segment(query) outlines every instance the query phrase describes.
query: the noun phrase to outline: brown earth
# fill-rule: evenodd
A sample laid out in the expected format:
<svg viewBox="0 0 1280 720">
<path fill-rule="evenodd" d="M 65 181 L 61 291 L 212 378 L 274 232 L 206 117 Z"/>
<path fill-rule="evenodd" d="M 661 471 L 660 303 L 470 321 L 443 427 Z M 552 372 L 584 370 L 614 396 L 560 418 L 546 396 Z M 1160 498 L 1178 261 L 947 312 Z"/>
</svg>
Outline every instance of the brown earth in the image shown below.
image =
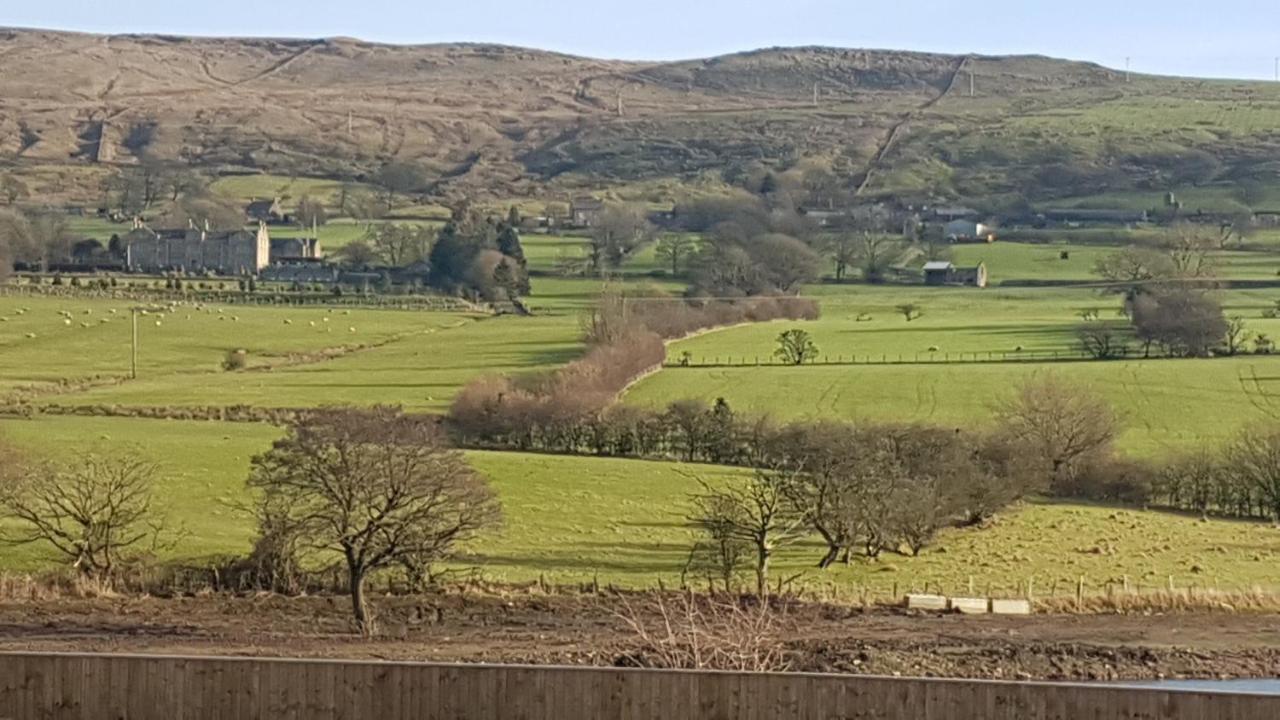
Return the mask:
<svg viewBox="0 0 1280 720">
<path fill-rule="evenodd" d="M 285 598 L 265 595 L 256 597 L 77 599 L 0 603 L 0 650 L 122 652 L 399 659 L 404 660 L 609 665 L 627 663 L 636 649 L 619 615 L 620 603 L 617 599 L 574 596 L 419 596 L 379 600 L 379 616 L 385 637 L 368 642 L 351 633 L 345 597 Z M 792 608 L 787 618 L 786 647 L 794 670 L 861 674 L 1022 679 L 1095 680 L 1177 678 L 1275 677 L 1280 671 L 1280 616 L 1257 614 L 1189 614 L 1173 616 L 1039 615 L 1026 618 L 912 614 L 808 604 Z"/>
</svg>

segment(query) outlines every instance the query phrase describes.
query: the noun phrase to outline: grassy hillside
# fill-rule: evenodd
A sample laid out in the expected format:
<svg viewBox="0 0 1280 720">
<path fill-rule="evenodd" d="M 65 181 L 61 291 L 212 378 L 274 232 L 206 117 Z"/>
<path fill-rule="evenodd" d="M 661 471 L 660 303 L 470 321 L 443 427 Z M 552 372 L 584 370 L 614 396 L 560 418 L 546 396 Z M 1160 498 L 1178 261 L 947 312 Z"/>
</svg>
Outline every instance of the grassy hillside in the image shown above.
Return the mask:
<svg viewBox="0 0 1280 720">
<path fill-rule="evenodd" d="M 311 194 L 332 199 L 339 179 L 362 181 L 389 159 L 413 161 L 428 169 L 434 194 L 475 199 L 559 199 L 588 187 L 662 203 L 692 190 L 707 192 L 752 163 L 783 171 L 800 161 L 830 169 L 841 192 L 919 200 L 962 199 L 997 205 L 1005 198 L 1083 205 L 1150 206 L 1172 188 L 1195 210 L 1272 205 L 1280 193 L 1275 158 L 1280 91 L 1274 84 L 1123 75 L 1095 65 L 1028 56 L 986 57 L 816 47 L 771 49 L 683 62 L 643 63 L 598 60 L 492 45 L 387 46 L 347 39 L 287 40 L 85 35 L 31 30 L 0 30 L 0 50 L 9 71 L 0 77 L 0 162 L 13 166 L 40 200 L 98 204 L 102 179 L 144 157 L 228 175 L 215 188 L 234 197 Z"/>
</svg>

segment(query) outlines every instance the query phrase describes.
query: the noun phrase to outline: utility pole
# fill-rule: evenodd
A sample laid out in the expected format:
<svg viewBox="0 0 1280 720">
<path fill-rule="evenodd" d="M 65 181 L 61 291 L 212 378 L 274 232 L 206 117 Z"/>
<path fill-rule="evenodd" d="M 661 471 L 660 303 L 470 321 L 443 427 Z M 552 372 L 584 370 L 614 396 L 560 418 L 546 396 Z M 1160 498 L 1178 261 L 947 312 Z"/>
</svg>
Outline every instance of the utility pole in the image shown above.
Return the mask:
<svg viewBox="0 0 1280 720">
<path fill-rule="evenodd" d="M 969 74 L 969 96 L 974 98 L 976 89 L 975 86 L 975 77 L 974 73 L 971 69 L 968 74 Z"/>
<path fill-rule="evenodd" d="M 131 364 L 130 379 L 137 379 L 137 359 L 139 343 L 138 338 L 138 308 L 131 308 L 132 329 L 131 338 Z"/>
<path fill-rule="evenodd" d="M 1130 82 L 1130 77 L 1131 57 L 1126 56 L 1125 61 L 1125 81 L 1126 83 Z"/>
<path fill-rule="evenodd" d="M 349 110 L 348 115 L 347 129 L 349 137 L 353 136 L 353 111 Z"/>
<path fill-rule="evenodd" d="M 814 107 L 818 107 L 819 103 L 819 83 L 815 82 L 813 85 L 813 90 L 812 94 L 813 98 L 812 102 Z"/>
</svg>

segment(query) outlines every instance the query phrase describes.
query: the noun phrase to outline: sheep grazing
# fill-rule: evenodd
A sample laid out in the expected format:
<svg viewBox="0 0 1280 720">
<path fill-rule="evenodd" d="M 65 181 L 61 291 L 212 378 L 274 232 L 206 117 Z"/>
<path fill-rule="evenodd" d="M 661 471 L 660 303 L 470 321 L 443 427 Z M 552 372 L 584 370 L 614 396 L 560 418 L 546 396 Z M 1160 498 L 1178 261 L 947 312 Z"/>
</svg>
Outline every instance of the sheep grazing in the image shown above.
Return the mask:
<svg viewBox="0 0 1280 720">
<path fill-rule="evenodd" d="M 328 323 L 329 322 L 329 318 L 324 316 L 323 321 L 324 322 Z"/>
<path fill-rule="evenodd" d="M 92 323 L 86 322 L 81 322 L 80 325 L 83 328 L 88 328 L 92 326 Z"/>
<path fill-rule="evenodd" d="M 10 318 L 6 317 L 0 317 L 0 322 L 8 322 Z"/>
<path fill-rule="evenodd" d="M 290 319 L 284 319 L 284 321 L 283 321 L 285 325 L 292 325 L 292 320 Z"/>
<path fill-rule="evenodd" d="M 113 308 L 109 310 L 109 313 L 113 314 L 117 314 L 118 312 L 118 310 L 114 308 Z"/>
<path fill-rule="evenodd" d="M 309 324 L 310 327 L 315 327 L 316 325 L 315 321 L 310 321 Z"/>
<path fill-rule="evenodd" d="M 70 326 L 73 322 L 69 319 L 64 318 L 63 322 L 65 326 Z"/>
<path fill-rule="evenodd" d="M 930 346 L 928 349 L 929 352 L 937 352 L 939 351 L 939 347 L 937 346 Z"/>
<path fill-rule="evenodd" d="M 91 315 L 93 314 L 93 310 L 91 309 L 85 309 L 82 313 L 86 315 Z"/>
<path fill-rule="evenodd" d="M 25 337 L 29 339 L 33 339 L 37 337 L 35 333 L 27 333 L 26 332 Z"/>
<path fill-rule="evenodd" d="M 348 328 L 350 333 L 354 333 L 356 332 L 356 328 L 353 326 Z"/>
</svg>

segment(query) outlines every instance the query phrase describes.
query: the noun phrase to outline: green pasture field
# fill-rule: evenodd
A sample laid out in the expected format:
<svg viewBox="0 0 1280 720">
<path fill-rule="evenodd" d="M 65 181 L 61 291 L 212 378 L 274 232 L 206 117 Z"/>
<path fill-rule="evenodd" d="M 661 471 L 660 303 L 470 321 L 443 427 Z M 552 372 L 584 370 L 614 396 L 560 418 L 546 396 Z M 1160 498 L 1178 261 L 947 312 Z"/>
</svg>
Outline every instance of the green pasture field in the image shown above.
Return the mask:
<svg viewBox="0 0 1280 720">
<path fill-rule="evenodd" d="M 961 592 L 972 578 L 978 591 L 1014 592 L 1032 579 L 1037 594 L 1072 594 L 1080 576 L 1095 593 L 1127 577 L 1132 587 L 1164 587 L 1172 575 L 1176 585 L 1239 587 L 1275 584 L 1280 553 L 1280 531 L 1261 523 L 1209 520 L 1162 512 L 1137 512 L 1098 506 L 1034 502 L 1002 514 L 988 529 L 947 530 L 918 559 L 888 553 L 877 563 L 856 558 L 852 565 L 819 572 L 814 566 L 822 550 L 814 539 L 780 551 L 774 577 L 799 575 L 798 583 L 855 595 L 864 587 L 879 595 L 925 586 Z M 629 460 L 478 452 L 467 454 L 475 468 L 491 479 L 504 505 L 505 525 L 468 545 L 456 566 L 479 569 L 487 579 L 529 583 L 543 574 L 549 582 L 599 581 L 629 586 L 677 585 L 695 534 L 687 525 L 690 495 L 698 491 L 696 478 L 729 483 L 740 471 L 706 466 Z M 249 550 L 253 528 L 251 518 L 240 508 L 250 499 L 243 487 L 251 456 L 268 448 L 280 431 L 265 425 L 108 418 L 45 418 L 0 421 L 0 434 L 32 453 L 69 460 L 68 448 L 108 453 L 138 453 L 162 470 L 156 500 L 172 524 L 185 531 L 165 558 L 193 562 Z M 48 567 L 54 557 L 37 546 L 21 546 L 0 551 L 0 569 L 26 571 Z"/>
<path fill-rule="evenodd" d="M 215 193 L 234 200 L 248 202 L 255 199 L 280 198 L 286 206 L 290 206 L 305 195 L 332 207 L 338 200 L 343 182 L 337 180 L 264 174 L 225 175 L 212 182 L 209 188 Z M 374 190 L 371 186 L 358 183 L 349 183 L 350 186 L 366 190 Z"/>
<path fill-rule="evenodd" d="M 122 383 L 46 397 L 51 402 L 80 405 L 194 406 L 247 404 L 268 407 L 306 407 L 333 404 L 396 404 L 417 410 L 443 411 L 459 388 L 475 376 L 551 369 L 571 361 L 581 353 L 582 315 L 605 284 L 602 280 L 538 278 L 528 303 L 537 313 L 534 317 L 492 316 L 457 312 L 233 306 L 178 306 L 173 310 L 140 318 L 139 378 Z M 86 299 L 2 297 L 0 305 L 0 359 L 0 391 L 24 385 L 101 375 L 123 377 L 129 373 L 130 334 L 127 302 Z M 246 348 L 251 366 L 272 365 L 276 368 L 226 373 L 220 366 L 228 350 Z M 357 345 L 378 345 L 330 359 L 291 362 L 289 355 Z M 72 313 L 69 326 L 59 310 Z M 679 287 L 652 284 L 673 292 Z"/>
<path fill-rule="evenodd" d="M 373 309 L 276 308 L 249 306 L 203 306 L 187 302 L 171 307 L 157 306 L 139 317 L 139 379 L 176 376 L 175 381 L 188 385 L 192 376 L 218 372 L 228 350 L 247 349 L 250 365 L 276 364 L 291 354 L 315 352 L 327 348 L 378 343 L 392 337 L 467 324 L 473 317 L 463 313 L 429 312 L 424 313 Z M 130 369 L 131 339 L 130 301 L 100 299 L 0 296 L 0 388 L 93 376 L 127 376 Z"/>
<path fill-rule="evenodd" d="M 1121 447 L 1140 454 L 1155 454 L 1220 440 L 1243 426 L 1280 413 L 1280 385 L 1280 355 L 1212 359 L 981 363 L 927 362 L 959 359 L 960 355 L 1014 359 L 1036 353 L 1080 354 L 1075 339 L 1081 309 L 1099 309 L 1101 322 L 1124 323 L 1116 317 L 1117 300 L 1086 288 L 953 289 L 850 286 L 823 286 L 821 319 L 810 322 L 783 321 L 729 328 L 671 344 L 667 356 L 675 364 L 688 352 L 693 364 L 749 365 L 745 367 L 668 368 L 641 381 L 627 393 L 626 402 L 657 407 L 690 396 L 710 401 L 722 396 L 740 411 L 786 419 L 831 417 L 853 420 L 917 421 L 969 427 L 989 424 L 993 404 L 1019 382 L 1038 373 L 1054 373 L 1096 389 L 1113 402 L 1125 421 Z M 792 327 L 808 330 L 825 360 L 909 361 L 903 364 L 750 367 L 757 359 L 769 363 L 779 332 Z M 1280 336 L 1280 320 L 1261 318 L 1261 311 L 1273 304 L 1273 293 L 1260 290 L 1221 293 L 1228 313 L 1244 316 L 1250 332 Z M 925 313 L 909 323 L 893 306 L 908 302 L 916 303 Z"/>
</svg>

